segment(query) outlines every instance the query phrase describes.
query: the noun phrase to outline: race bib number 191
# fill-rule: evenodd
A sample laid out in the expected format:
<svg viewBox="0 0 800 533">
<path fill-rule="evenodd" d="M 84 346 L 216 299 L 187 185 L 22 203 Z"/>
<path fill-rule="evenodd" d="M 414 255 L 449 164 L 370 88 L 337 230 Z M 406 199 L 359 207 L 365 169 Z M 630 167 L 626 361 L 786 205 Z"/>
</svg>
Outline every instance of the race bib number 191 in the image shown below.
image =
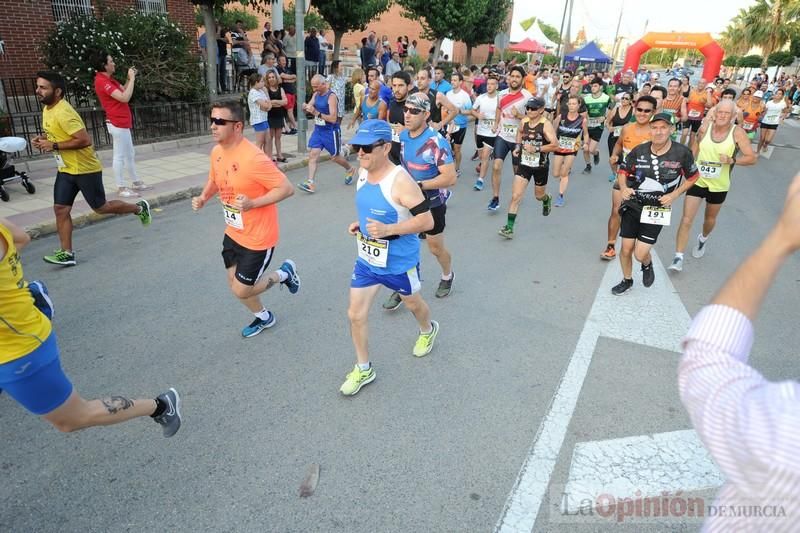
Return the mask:
<svg viewBox="0 0 800 533">
<path fill-rule="evenodd" d="M 665 226 L 669 226 L 671 218 L 671 207 L 651 206 L 643 206 L 642 213 L 641 212 L 640 222 L 643 223 Z"/>
</svg>

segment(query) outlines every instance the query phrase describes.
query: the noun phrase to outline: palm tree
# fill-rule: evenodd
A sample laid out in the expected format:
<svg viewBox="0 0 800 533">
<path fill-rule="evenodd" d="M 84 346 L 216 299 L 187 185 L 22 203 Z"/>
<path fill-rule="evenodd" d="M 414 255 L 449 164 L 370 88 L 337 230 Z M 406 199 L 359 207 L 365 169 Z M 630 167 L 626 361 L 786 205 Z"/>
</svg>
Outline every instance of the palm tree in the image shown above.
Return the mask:
<svg viewBox="0 0 800 533">
<path fill-rule="evenodd" d="M 762 68 L 767 68 L 767 56 L 783 47 L 797 31 L 800 26 L 800 0 L 758 0 L 755 4 L 748 9 L 743 18 L 743 23 L 747 40 L 753 44 L 762 48 L 763 56 Z"/>
<path fill-rule="evenodd" d="M 747 9 L 740 9 L 739 13 L 731 20 L 726 28 L 721 35 L 720 44 L 727 54 L 739 56 L 743 55 L 751 48 L 752 44 L 749 40 L 747 29 L 745 25 L 745 21 L 747 14 Z"/>
</svg>

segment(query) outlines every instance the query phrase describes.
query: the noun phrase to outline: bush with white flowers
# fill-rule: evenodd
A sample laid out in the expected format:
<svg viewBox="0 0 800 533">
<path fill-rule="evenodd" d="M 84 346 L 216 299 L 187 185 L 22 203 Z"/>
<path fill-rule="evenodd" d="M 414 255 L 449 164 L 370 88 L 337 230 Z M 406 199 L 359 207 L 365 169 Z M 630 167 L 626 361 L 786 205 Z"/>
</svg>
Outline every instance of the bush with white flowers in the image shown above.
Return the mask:
<svg viewBox="0 0 800 533">
<path fill-rule="evenodd" d="M 164 15 L 143 13 L 131 10 L 121 11 L 107 10 L 101 19 L 91 16 L 77 17 L 68 21 L 57 23 L 42 46 L 43 61 L 48 67 L 61 73 L 66 79 L 69 92 L 80 99 L 94 100 L 93 82 L 95 71 L 92 65 L 93 57 L 104 48 L 114 59 L 116 66 L 115 78 L 124 83 L 128 68 L 132 66 L 137 68 L 136 84 L 132 102 L 143 103 L 161 101 L 195 101 L 203 98 L 202 75 L 198 59 L 191 51 L 193 38 Z"/>
</svg>

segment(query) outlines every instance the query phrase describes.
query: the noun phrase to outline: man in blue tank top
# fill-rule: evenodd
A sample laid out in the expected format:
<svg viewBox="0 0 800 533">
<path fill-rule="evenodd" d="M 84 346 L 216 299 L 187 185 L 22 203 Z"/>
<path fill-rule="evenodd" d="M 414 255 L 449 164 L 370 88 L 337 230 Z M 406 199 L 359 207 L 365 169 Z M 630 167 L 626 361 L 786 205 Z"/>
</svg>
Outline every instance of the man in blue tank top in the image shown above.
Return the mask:
<svg viewBox="0 0 800 533">
<path fill-rule="evenodd" d="M 309 193 L 315 193 L 315 178 L 320 154 L 323 148 L 329 152 L 333 161 L 345 169 L 344 184 L 349 185 L 352 181 L 355 170 L 349 163 L 342 154 L 341 137 L 341 131 L 338 110 L 338 100 L 336 94 L 330 90 L 326 78 L 320 75 L 312 76 L 311 84 L 313 91 L 310 101 L 304 104 L 302 109 L 307 113 L 312 114 L 315 126 L 308 143 L 310 149 L 308 167 L 308 179 L 296 186 Z"/>
<path fill-rule="evenodd" d="M 351 325 L 351 333 L 358 361 L 339 390 L 345 395 L 355 395 L 363 386 L 375 380 L 375 373 L 368 359 L 368 311 L 382 285 L 397 292 L 418 321 L 420 333 L 412 352 L 414 356 L 421 357 L 430 353 L 439 330 L 438 322 L 430 320 L 430 309 L 420 295 L 419 264 L 419 240 L 416 234 L 431 229 L 434 223 L 428 200 L 418 186 L 402 167 L 392 164 L 388 157 L 391 148 L 392 128 L 386 121 L 371 119 L 363 122 L 349 144 L 358 156 L 360 167 L 356 193 L 358 220 L 350 224 L 348 231 L 356 240 L 358 256 L 352 273 L 348 314 Z"/>
<path fill-rule="evenodd" d="M 441 279 L 435 297 L 442 298 L 448 296 L 451 290 L 454 276 L 451 266 L 452 262 L 451 256 L 444 243 L 446 205 L 441 194 L 441 190 L 456 184 L 456 174 L 452 150 L 449 142 L 428 125 L 431 101 L 425 93 L 416 93 L 406 98 L 404 111 L 406 128 L 400 135 L 402 165 L 417 183 L 429 200 L 434 227 L 423 233 L 430 251 L 436 258 L 442 269 Z M 386 310 L 396 310 L 402 302 L 399 294 L 395 291 L 383 305 Z"/>
</svg>

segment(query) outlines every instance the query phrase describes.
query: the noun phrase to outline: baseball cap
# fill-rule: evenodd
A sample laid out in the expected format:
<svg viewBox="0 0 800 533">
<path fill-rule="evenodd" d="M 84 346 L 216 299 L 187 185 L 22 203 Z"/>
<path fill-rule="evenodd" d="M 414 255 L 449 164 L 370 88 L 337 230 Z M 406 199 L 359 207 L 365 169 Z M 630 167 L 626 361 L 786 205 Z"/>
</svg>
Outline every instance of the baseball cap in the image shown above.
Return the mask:
<svg viewBox="0 0 800 533">
<path fill-rule="evenodd" d="M 754 97 L 763 98 L 764 94 L 763 91 L 759 90 L 757 90 L 753 95 Z"/>
<path fill-rule="evenodd" d="M 660 112 L 662 113 L 657 113 L 651 118 L 650 122 L 660 121 L 658 120 L 664 121 L 671 125 L 675 124 L 674 123 L 673 117 L 670 113 Z"/>
<path fill-rule="evenodd" d="M 426 112 L 430 111 L 430 100 L 427 95 L 421 92 L 417 92 L 408 96 L 405 101 L 405 105 L 426 111 Z"/>
<path fill-rule="evenodd" d="M 382 140 L 387 142 L 392 140 L 392 129 L 387 121 L 376 119 L 369 119 L 361 123 L 354 137 L 350 139 L 349 144 L 366 145 L 370 145 Z"/>
<path fill-rule="evenodd" d="M 545 107 L 545 102 L 542 98 L 538 97 L 531 97 L 526 103 L 526 109 L 540 109 Z"/>
</svg>

